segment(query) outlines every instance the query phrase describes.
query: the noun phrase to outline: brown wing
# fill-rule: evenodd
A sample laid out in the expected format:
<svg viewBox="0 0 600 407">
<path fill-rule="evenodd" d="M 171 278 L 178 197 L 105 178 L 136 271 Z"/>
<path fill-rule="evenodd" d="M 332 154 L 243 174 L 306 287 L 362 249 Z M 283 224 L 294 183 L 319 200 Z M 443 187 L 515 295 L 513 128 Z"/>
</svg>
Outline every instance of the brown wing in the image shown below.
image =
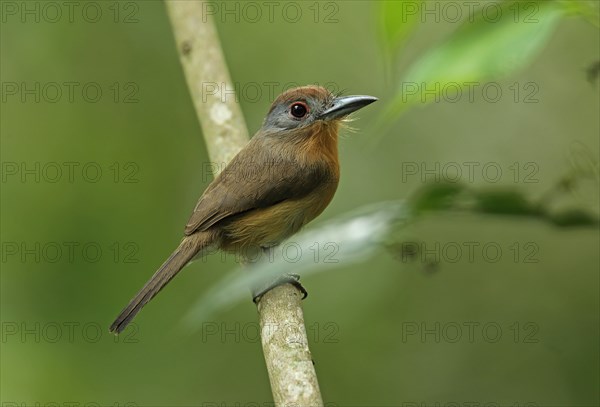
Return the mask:
<svg viewBox="0 0 600 407">
<path fill-rule="evenodd" d="M 306 166 L 291 160 L 265 146 L 259 141 L 253 139 L 226 167 L 209 186 L 199 200 L 185 228 L 185 234 L 189 235 L 197 231 L 204 231 L 227 217 L 242 213 L 253 209 L 267 207 L 285 200 L 302 197 L 327 180 L 327 168 L 321 165 Z"/>
</svg>

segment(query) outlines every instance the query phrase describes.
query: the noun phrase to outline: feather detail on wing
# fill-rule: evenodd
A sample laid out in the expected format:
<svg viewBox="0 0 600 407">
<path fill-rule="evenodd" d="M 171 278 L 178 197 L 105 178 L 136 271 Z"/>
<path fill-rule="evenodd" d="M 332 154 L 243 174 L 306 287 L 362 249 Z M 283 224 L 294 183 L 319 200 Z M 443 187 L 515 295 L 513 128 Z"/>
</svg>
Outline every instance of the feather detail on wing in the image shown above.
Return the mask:
<svg viewBox="0 0 600 407">
<path fill-rule="evenodd" d="M 264 208 L 289 199 L 296 199 L 306 195 L 323 183 L 331 176 L 326 165 L 318 163 L 310 164 L 292 159 L 280 151 L 274 151 L 261 144 L 263 142 L 253 139 L 210 184 L 198 202 L 185 228 L 185 234 L 189 235 L 197 231 L 204 231 L 226 218 L 259 208 Z"/>
</svg>

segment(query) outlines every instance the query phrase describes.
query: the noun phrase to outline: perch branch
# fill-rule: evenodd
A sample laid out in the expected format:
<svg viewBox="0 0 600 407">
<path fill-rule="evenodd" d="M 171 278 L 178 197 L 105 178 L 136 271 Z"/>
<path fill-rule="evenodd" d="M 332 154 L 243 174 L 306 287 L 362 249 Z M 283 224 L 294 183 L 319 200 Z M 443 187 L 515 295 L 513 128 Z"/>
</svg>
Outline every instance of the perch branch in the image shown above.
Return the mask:
<svg viewBox="0 0 600 407">
<path fill-rule="evenodd" d="M 243 147 L 249 139 L 247 128 L 240 108 L 233 96 L 226 97 L 225 89 L 232 89 L 230 77 L 214 23 L 207 13 L 206 4 L 199 1 L 171 0 L 165 2 L 174 32 L 180 58 L 194 105 L 207 145 L 210 158 L 216 165 L 216 175 Z M 272 289 L 260 297 L 257 306 L 260 323 L 263 350 L 275 403 L 278 407 L 291 405 L 317 407 L 323 406 L 316 375 L 308 345 L 301 303 L 302 293 L 290 283 Z"/>
</svg>

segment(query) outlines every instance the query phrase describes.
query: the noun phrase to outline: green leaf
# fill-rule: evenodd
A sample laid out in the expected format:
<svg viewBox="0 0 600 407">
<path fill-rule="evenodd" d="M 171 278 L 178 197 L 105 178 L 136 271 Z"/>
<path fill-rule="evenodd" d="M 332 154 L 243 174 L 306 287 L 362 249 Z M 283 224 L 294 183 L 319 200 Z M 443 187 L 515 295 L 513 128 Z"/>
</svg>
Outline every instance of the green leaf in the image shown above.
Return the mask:
<svg viewBox="0 0 600 407">
<path fill-rule="evenodd" d="M 510 189 L 493 189 L 485 191 L 476 192 L 476 205 L 479 211 L 490 214 L 509 215 L 521 215 L 536 216 L 541 215 L 540 208 L 528 201 L 524 194 L 516 190 Z"/>
<path fill-rule="evenodd" d="M 440 182 L 442 183 L 436 183 L 428 184 L 422 187 L 411 201 L 411 207 L 415 213 L 420 213 L 426 211 L 436 211 L 455 208 L 457 201 L 457 197 L 466 189 L 461 183 Z"/>
<path fill-rule="evenodd" d="M 415 29 L 421 19 L 421 11 L 422 1 L 398 0 L 400 1 L 383 1 L 379 2 L 379 32 L 380 42 L 382 46 L 386 83 L 394 83 L 394 61 L 397 54 L 404 45 L 408 37 Z"/>
<path fill-rule="evenodd" d="M 593 215 L 580 209 L 570 209 L 559 213 L 551 215 L 549 220 L 559 227 L 569 227 L 592 226 L 598 226 L 598 219 Z"/>
<path fill-rule="evenodd" d="M 380 17 L 380 33 L 386 52 L 392 54 L 404 43 L 406 39 L 414 29 L 420 20 L 420 15 L 421 1 L 407 0 L 400 0 L 398 1 L 385 1 L 381 2 L 379 13 Z"/>
<path fill-rule="evenodd" d="M 418 104 L 424 105 L 434 100 L 438 100 L 441 93 L 456 90 L 468 93 L 469 83 L 483 85 L 482 81 L 502 78 L 527 64 L 545 44 L 564 11 L 562 5 L 557 1 L 523 2 L 502 2 L 497 7 L 502 11 L 496 14 L 478 9 L 443 43 L 429 51 L 409 69 L 399 90 L 388 111 L 386 116 L 397 115 L 410 106 Z M 526 8 L 534 7 L 533 11 Z"/>
</svg>

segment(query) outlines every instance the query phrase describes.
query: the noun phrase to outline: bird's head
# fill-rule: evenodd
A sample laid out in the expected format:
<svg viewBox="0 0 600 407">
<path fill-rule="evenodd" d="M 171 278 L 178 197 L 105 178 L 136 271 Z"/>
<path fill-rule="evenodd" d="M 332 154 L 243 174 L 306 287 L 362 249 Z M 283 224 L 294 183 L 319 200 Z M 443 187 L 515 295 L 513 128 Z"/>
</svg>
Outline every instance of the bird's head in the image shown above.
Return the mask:
<svg viewBox="0 0 600 407">
<path fill-rule="evenodd" d="M 270 133 L 275 132 L 281 132 L 305 129 L 316 123 L 325 124 L 336 124 L 353 112 L 374 102 L 377 98 L 370 96 L 335 96 L 325 88 L 320 86 L 311 85 L 290 89 L 279 95 L 273 103 L 263 124 L 263 131 Z"/>
</svg>

